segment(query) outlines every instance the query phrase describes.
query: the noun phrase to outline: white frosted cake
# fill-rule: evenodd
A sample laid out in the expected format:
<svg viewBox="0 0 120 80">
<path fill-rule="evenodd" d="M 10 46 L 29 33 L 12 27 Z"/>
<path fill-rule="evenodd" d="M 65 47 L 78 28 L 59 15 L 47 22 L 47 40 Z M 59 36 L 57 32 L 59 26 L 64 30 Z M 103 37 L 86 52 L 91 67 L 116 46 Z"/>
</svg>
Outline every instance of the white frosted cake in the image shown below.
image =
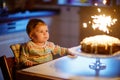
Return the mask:
<svg viewBox="0 0 120 80">
<path fill-rule="evenodd" d="M 104 55 L 108 54 L 106 55 L 111 54 L 112 54 L 120 50 L 120 40 L 117 38 L 111 36 L 105 35 L 97 35 L 95 36 L 87 37 L 80 42 L 81 48 L 82 51 L 85 52 L 93 54 L 106 54 Z"/>
</svg>

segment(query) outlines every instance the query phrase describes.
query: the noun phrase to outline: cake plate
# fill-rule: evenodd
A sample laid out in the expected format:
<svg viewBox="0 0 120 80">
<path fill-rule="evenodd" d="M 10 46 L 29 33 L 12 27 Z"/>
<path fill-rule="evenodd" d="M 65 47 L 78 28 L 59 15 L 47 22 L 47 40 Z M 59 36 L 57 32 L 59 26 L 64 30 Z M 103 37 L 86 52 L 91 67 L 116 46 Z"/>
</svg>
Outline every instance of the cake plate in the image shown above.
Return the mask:
<svg viewBox="0 0 120 80">
<path fill-rule="evenodd" d="M 99 75 L 99 71 L 102 70 L 106 69 L 106 65 L 103 63 L 101 63 L 100 59 L 103 58 L 107 58 L 118 57 L 120 55 L 120 51 L 117 52 L 111 55 L 102 55 L 90 53 L 92 54 L 89 53 L 86 53 L 81 51 L 81 46 L 75 46 L 77 47 L 73 47 L 68 49 L 69 51 L 70 52 L 76 55 L 81 56 L 92 58 L 95 58 L 96 61 L 94 63 L 90 63 L 89 66 L 89 68 L 95 70 L 96 71 L 96 75 Z"/>
</svg>

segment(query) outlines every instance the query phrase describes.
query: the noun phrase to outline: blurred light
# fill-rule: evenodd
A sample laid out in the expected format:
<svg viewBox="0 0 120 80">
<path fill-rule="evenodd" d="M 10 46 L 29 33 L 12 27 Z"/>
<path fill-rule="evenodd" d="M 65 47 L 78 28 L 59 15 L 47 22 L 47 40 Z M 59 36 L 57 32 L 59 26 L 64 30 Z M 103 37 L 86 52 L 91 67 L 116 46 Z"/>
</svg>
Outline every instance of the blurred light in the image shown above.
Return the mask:
<svg viewBox="0 0 120 80">
<path fill-rule="evenodd" d="M 101 12 L 101 9 L 99 8 L 97 8 L 98 12 Z"/>
<path fill-rule="evenodd" d="M 103 0 L 103 1 L 104 6 L 107 2 L 107 0 Z"/>
<path fill-rule="evenodd" d="M 83 23 L 83 27 L 86 28 L 87 28 L 87 23 Z"/>
</svg>

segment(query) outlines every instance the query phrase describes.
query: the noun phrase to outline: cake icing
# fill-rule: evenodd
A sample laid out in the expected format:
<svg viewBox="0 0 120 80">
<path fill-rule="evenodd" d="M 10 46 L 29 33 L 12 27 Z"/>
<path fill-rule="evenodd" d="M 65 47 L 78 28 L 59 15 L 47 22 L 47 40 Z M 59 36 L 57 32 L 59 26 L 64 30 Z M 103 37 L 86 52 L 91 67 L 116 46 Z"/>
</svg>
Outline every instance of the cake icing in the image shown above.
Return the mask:
<svg viewBox="0 0 120 80">
<path fill-rule="evenodd" d="M 105 35 L 97 35 L 95 36 L 87 37 L 80 42 L 81 47 L 82 51 L 90 53 L 97 53 L 100 54 L 98 53 L 103 54 L 105 53 L 106 55 L 106 53 L 111 54 L 119 50 L 120 48 L 120 40 L 117 38 L 111 36 Z"/>
</svg>

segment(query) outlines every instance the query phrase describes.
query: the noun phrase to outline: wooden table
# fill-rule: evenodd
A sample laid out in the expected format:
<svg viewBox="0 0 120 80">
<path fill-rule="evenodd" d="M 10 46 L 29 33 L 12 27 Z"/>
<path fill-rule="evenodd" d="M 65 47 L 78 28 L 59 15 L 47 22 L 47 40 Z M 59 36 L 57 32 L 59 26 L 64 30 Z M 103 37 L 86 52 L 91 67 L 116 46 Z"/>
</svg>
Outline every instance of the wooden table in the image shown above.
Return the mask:
<svg viewBox="0 0 120 80">
<path fill-rule="evenodd" d="M 115 57 L 103 58 L 99 60 L 101 61 L 97 61 L 96 58 L 87 57 L 81 56 L 79 56 L 75 58 L 73 58 L 69 56 L 66 56 L 59 58 L 49 62 L 34 66 L 24 69 L 17 71 L 17 79 L 15 80 L 44 80 L 48 79 L 57 80 L 69 80 L 67 79 L 74 80 L 120 80 L 120 57 Z"/>
</svg>

